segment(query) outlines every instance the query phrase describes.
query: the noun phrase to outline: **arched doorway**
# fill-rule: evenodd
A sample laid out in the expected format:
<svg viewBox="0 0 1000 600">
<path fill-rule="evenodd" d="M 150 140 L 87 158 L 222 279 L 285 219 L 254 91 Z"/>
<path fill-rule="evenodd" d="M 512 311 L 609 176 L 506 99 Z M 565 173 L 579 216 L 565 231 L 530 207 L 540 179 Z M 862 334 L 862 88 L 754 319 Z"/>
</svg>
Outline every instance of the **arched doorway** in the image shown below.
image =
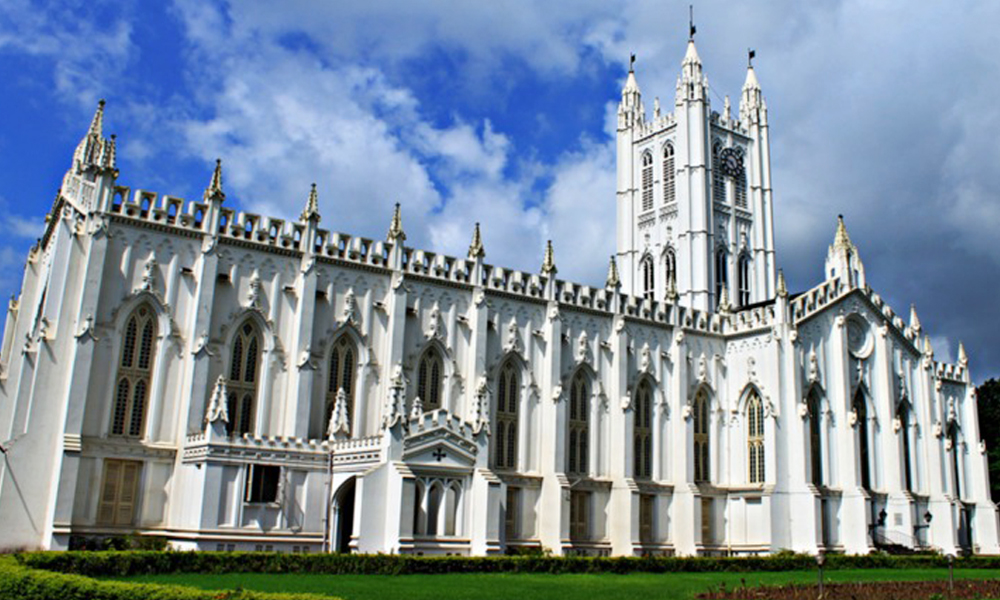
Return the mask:
<svg viewBox="0 0 1000 600">
<path fill-rule="evenodd" d="M 333 551 L 340 553 L 350 553 L 350 543 L 353 532 L 356 485 L 356 478 L 352 477 L 343 483 L 333 498 L 334 528 L 334 538 Z"/>
</svg>

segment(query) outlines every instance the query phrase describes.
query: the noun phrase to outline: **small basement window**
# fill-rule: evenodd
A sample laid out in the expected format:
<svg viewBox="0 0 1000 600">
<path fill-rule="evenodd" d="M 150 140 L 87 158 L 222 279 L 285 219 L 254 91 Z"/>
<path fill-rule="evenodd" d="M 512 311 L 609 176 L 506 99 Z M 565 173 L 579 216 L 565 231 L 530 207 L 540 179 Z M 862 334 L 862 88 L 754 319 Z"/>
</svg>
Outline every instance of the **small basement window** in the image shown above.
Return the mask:
<svg viewBox="0 0 1000 600">
<path fill-rule="evenodd" d="M 248 503 L 277 503 L 281 469 L 278 465 L 247 465 L 247 471 L 245 496 L 244 501 Z"/>
</svg>

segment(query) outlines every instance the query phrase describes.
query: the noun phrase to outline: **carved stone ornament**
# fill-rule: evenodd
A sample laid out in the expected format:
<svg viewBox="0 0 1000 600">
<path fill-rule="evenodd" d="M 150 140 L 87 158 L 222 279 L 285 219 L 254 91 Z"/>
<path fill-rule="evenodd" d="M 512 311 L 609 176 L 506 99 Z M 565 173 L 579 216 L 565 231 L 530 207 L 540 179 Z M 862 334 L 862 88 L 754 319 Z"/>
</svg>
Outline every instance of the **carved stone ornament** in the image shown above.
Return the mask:
<svg viewBox="0 0 1000 600">
<path fill-rule="evenodd" d="M 508 353 L 512 353 L 523 354 L 523 343 L 519 328 L 516 321 L 513 318 L 507 327 L 506 339 L 504 345 L 504 351 Z"/>
<path fill-rule="evenodd" d="M 626 389 L 626 391 L 621 400 L 621 408 L 623 411 L 627 411 L 631 409 L 632 405 L 632 395 L 633 391 L 631 387 Z"/>
<path fill-rule="evenodd" d="M 209 343 L 209 338 L 206 331 L 202 331 L 195 342 L 195 345 L 191 353 L 196 356 L 202 353 L 204 353 L 209 356 L 215 356 L 215 353 L 210 350 Z"/>
<path fill-rule="evenodd" d="M 817 383 L 820 379 L 820 374 L 818 360 L 814 349 L 811 349 L 809 356 L 808 374 L 807 378 L 810 383 Z"/>
<path fill-rule="evenodd" d="M 894 432 L 897 433 L 902 429 L 902 422 L 900 418 L 899 417 L 895 417 L 892 421 L 892 427 Z"/>
<path fill-rule="evenodd" d="M 428 339 L 442 339 L 444 336 L 444 325 L 439 306 L 435 304 L 430 313 L 427 328 L 425 335 Z"/>
<path fill-rule="evenodd" d="M 88 337 L 94 342 L 100 341 L 96 334 L 94 324 L 94 319 L 93 315 L 88 314 L 84 321 L 84 323 L 76 335 L 76 339 L 81 342 Z"/>
<path fill-rule="evenodd" d="M 708 379 L 708 372 L 707 359 L 704 353 L 699 357 L 698 366 L 698 381 L 702 383 L 707 383 Z"/>
<path fill-rule="evenodd" d="M 357 326 L 359 325 L 358 309 L 353 289 L 349 289 L 345 296 L 345 302 L 343 312 L 343 318 L 344 322 Z"/>
<path fill-rule="evenodd" d="M 799 403 L 798 409 L 798 413 L 801 419 L 805 419 L 809 414 L 809 407 L 807 403 L 803 401 Z"/>
<path fill-rule="evenodd" d="M 563 388 L 561 384 L 554 386 L 552 397 L 552 401 L 557 404 L 562 398 L 563 392 Z"/>
<path fill-rule="evenodd" d="M 142 291 L 152 292 L 157 281 L 155 280 L 157 263 L 154 257 L 150 257 L 145 264 L 144 267 L 141 283 L 139 290 Z"/>
<path fill-rule="evenodd" d="M 859 418 L 856 410 L 852 409 L 848 414 L 848 422 L 849 426 L 853 428 L 857 426 Z"/>
<path fill-rule="evenodd" d="M 687 421 L 692 417 L 693 411 L 691 404 L 685 404 L 682 409 L 682 418 Z"/>
<path fill-rule="evenodd" d="M 946 451 L 951 451 L 953 447 L 953 441 L 951 437 L 947 437 L 945 440 L 944 446 Z"/>
<path fill-rule="evenodd" d="M 947 420 L 950 422 L 957 420 L 957 412 L 955 400 L 952 396 L 947 399 Z"/>
<path fill-rule="evenodd" d="M 979 451 L 982 455 L 987 453 L 987 448 L 985 440 L 980 440 L 978 446 Z"/>
<path fill-rule="evenodd" d="M 933 424 L 933 433 L 934 437 L 939 438 L 943 437 L 943 427 L 942 422 L 938 421 Z"/>
<path fill-rule="evenodd" d="M 418 396 L 415 397 L 411 407 L 410 418 L 411 420 L 418 419 L 421 417 L 424 411 L 423 406 L 423 400 Z"/>
<path fill-rule="evenodd" d="M 640 351 L 639 370 L 642 372 L 649 373 L 652 369 L 652 354 L 648 343 L 644 343 L 644 344 Z"/>
<path fill-rule="evenodd" d="M 328 440 L 340 440 L 350 438 L 350 419 L 347 396 L 344 389 L 340 388 L 337 392 L 332 413 L 328 427 L 327 436 Z"/>
<path fill-rule="evenodd" d="M 396 364 L 393 368 L 393 372 L 389 392 L 385 400 L 382 423 L 383 428 L 390 428 L 401 422 L 404 422 L 404 401 L 406 384 L 402 364 Z"/>
<path fill-rule="evenodd" d="M 480 307 L 484 304 L 486 299 L 485 292 L 480 288 L 475 291 L 474 296 L 473 302 L 476 307 Z"/>
<path fill-rule="evenodd" d="M 260 304 L 261 284 L 261 280 L 258 273 L 254 272 L 250 279 L 248 286 L 247 301 L 249 307 L 259 308 Z"/>
<path fill-rule="evenodd" d="M 226 380 L 224 376 L 220 375 L 217 380 L 206 413 L 204 421 L 207 424 L 218 422 L 225 423 L 229 422 L 227 402 L 227 395 Z"/>
<path fill-rule="evenodd" d="M 577 343 L 576 358 L 578 363 L 586 363 L 591 364 L 593 360 L 588 337 L 586 331 L 580 333 Z"/>
<path fill-rule="evenodd" d="M 471 419 L 473 427 L 473 433 L 477 434 L 484 430 L 489 434 L 490 397 L 487 377 L 484 375 L 479 377 L 474 398 Z"/>
</svg>

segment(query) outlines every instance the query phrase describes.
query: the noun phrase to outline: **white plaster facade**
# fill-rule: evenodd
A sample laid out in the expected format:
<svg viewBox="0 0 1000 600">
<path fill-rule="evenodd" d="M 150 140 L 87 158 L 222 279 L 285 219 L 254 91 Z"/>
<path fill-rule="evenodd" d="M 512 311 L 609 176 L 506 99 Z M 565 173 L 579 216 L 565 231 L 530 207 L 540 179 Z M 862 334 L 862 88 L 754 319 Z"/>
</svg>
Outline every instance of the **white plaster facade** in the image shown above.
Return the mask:
<svg viewBox="0 0 1000 600">
<path fill-rule="evenodd" d="M 978 431 L 975 395 L 963 349 L 957 365 L 936 361 L 914 312 L 906 323 L 868 286 L 857 250 L 840 221 L 818 286 L 791 296 L 775 266 L 767 112 L 753 69 L 749 68 L 737 118 L 711 110 L 700 60 L 690 41 L 673 110 L 647 119 L 633 72 L 623 89 L 618 132 L 618 242 L 606 287 L 592 287 L 558 279 L 551 244 L 538 274 L 488 265 L 477 230 L 467 257 L 451 257 L 407 247 L 398 208 L 385 242 L 322 230 L 314 189 L 299 220 L 285 221 L 226 208 L 219 165 L 201 203 L 119 186 L 112 139 L 102 137 L 103 104 L 78 148 L 47 221 L 46 233 L 28 257 L 21 292 L 9 305 L 0 358 L 0 546 L 66 548 L 71 537 L 133 532 L 166 536 L 176 548 L 317 551 L 325 547 L 363 552 L 488 554 L 539 545 L 557 554 L 764 553 L 780 550 L 865 552 L 885 543 L 999 554 L 997 509 L 989 498 L 985 448 Z"/>
</svg>

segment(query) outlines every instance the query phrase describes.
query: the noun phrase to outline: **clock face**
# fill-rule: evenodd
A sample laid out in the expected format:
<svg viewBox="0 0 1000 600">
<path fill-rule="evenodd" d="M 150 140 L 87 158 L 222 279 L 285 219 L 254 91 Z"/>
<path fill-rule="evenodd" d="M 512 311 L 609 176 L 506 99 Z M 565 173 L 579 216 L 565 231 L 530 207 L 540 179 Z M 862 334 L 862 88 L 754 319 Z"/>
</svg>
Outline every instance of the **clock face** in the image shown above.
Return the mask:
<svg viewBox="0 0 1000 600">
<path fill-rule="evenodd" d="M 737 177 L 742 174 L 743 168 L 742 159 L 734 148 L 727 148 L 722 151 L 721 155 L 722 169 L 724 174 L 731 177 Z"/>
</svg>

